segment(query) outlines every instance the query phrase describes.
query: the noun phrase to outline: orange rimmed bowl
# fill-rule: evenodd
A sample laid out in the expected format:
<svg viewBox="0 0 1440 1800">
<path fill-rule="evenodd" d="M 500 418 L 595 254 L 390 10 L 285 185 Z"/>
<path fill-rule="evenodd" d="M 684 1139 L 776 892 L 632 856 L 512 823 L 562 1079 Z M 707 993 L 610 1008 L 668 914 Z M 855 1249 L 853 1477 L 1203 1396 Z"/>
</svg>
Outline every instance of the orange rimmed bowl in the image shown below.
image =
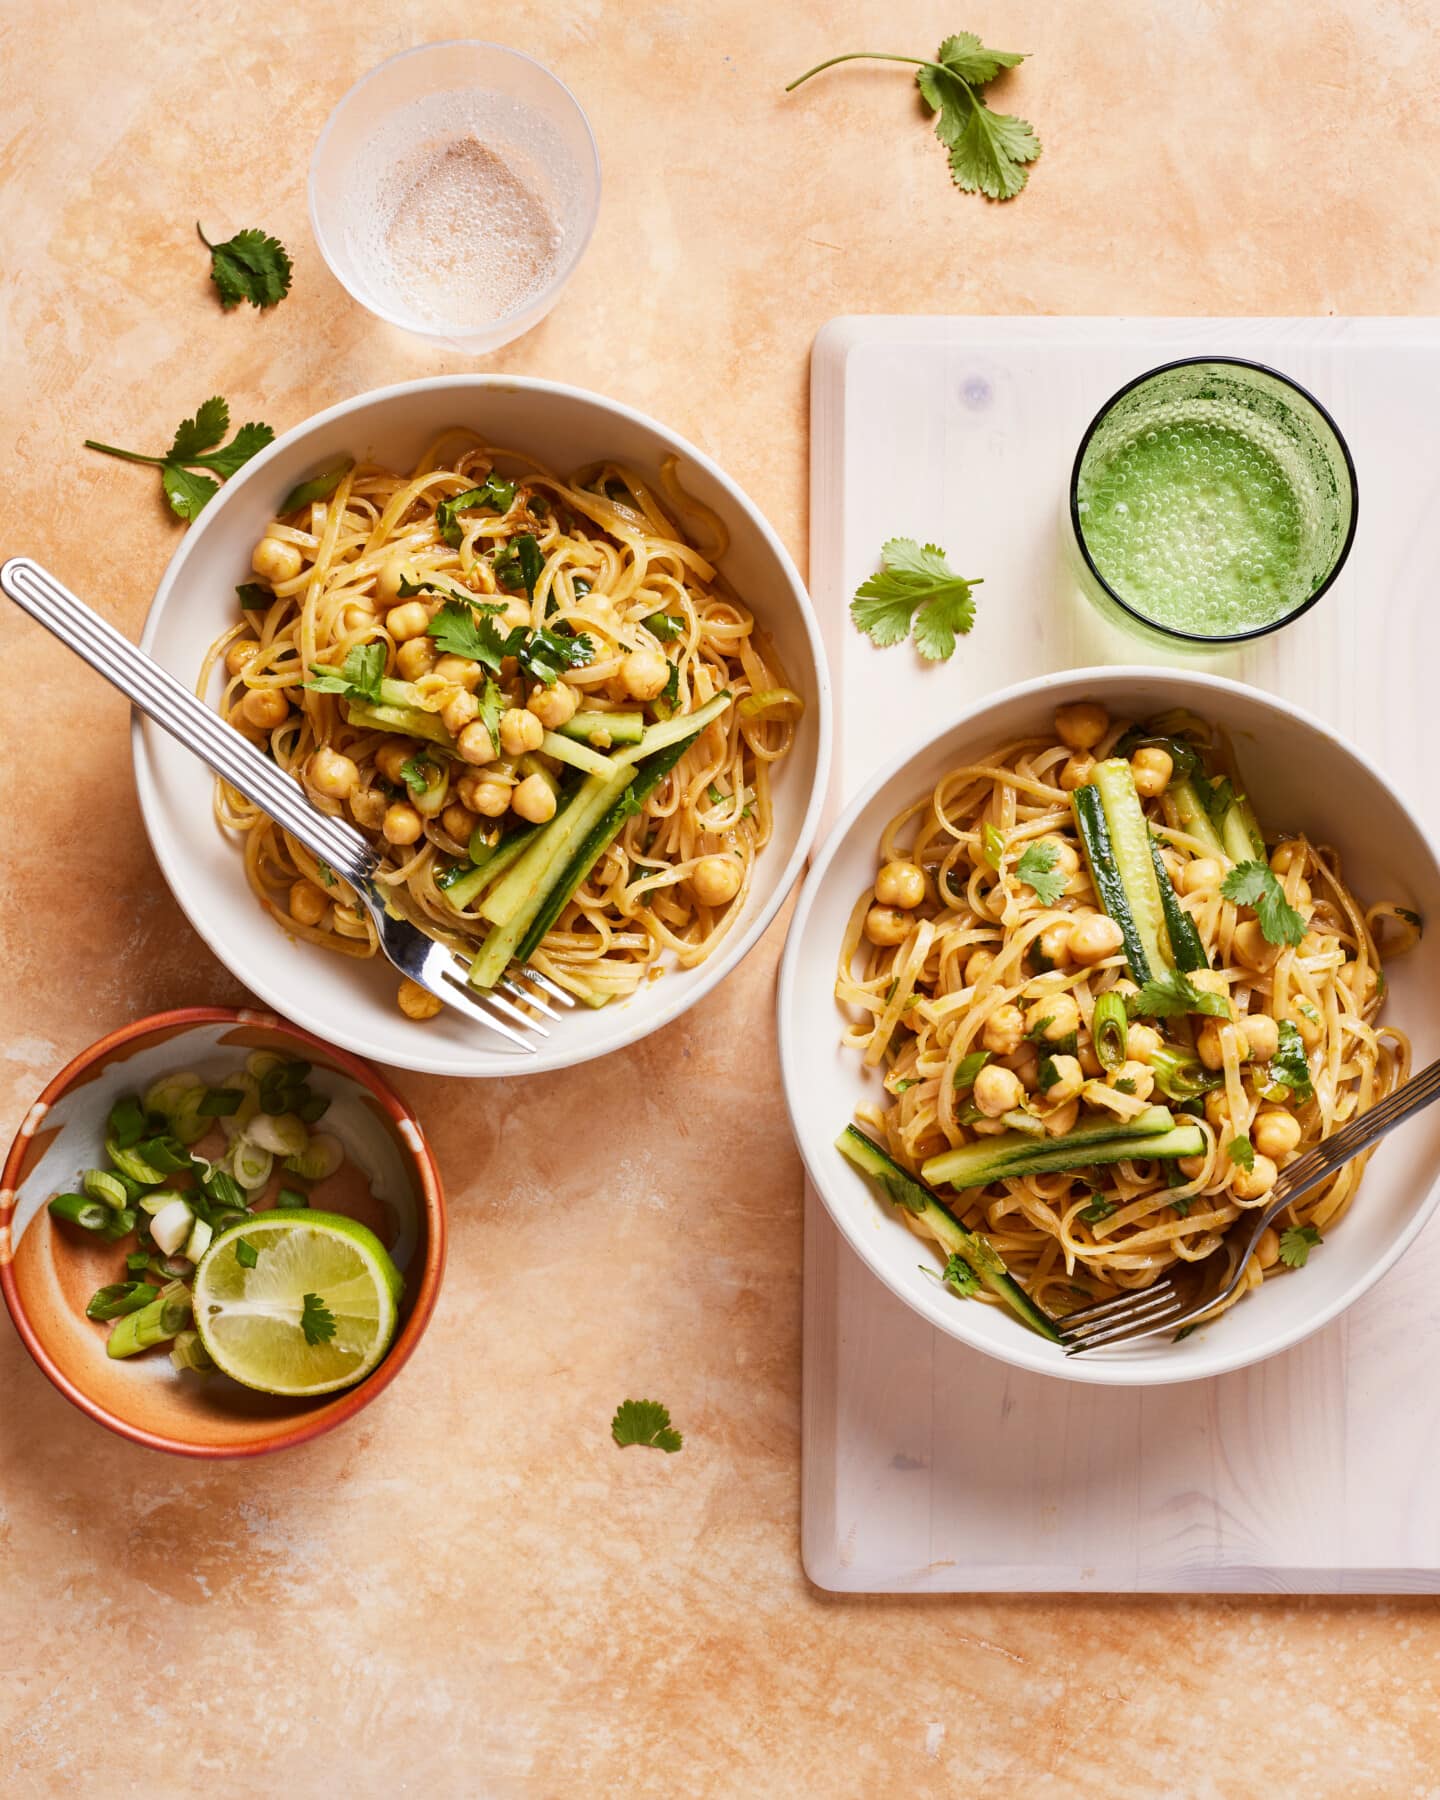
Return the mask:
<svg viewBox="0 0 1440 1800">
<path fill-rule="evenodd" d="M 417 1118 L 382 1078 L 363 1062 L 267 1012 L 223 1008 L 192 1008 L 151 1016 L 115 1031 L 81 1053 L 49 1082 L 22 1122 L 0 1176 L 0 1290 L 26 1348 L 61 1393 L 89 1416 L 135 1443 L 179 1454 L 215 1458 L 252 1456 L 297 1445 L 321 1435 L 356 1414 L 389 1385 L 412 1354 L 434 1310 L 445 1256 L 444 1200 L 438 1170 Z M 52 1220 L 45 1204 L 54 1192 L 75 1188 L 84 1169 L 105 1165 L 104 1128 L 110 1109 L 122 1094 L 141 1091 L 164 1073 L 184 1069 L 218 1079 L 257 1049 L 298 1057 L 312 1064 L 311 1085 L 333 1097 L 324 1128 L 340 1138 L 351 1161 L 370 1175 L 376 1204 L 362 1218 L 382 1239 L 406 1281 L 396 1337 L 382 1363 L 358 1385 L 323 1398 L 295 1401 L 253 1392 L 216 1374 L 204 1379 L 176 1372 L 163 1348 L 123 1361 L 106 1356 L 107 1327 L 85 1318 L 85 1305 L 97 1286 L 116 1279 L 124 1248 L 90 1241 Z"/>
</svg>

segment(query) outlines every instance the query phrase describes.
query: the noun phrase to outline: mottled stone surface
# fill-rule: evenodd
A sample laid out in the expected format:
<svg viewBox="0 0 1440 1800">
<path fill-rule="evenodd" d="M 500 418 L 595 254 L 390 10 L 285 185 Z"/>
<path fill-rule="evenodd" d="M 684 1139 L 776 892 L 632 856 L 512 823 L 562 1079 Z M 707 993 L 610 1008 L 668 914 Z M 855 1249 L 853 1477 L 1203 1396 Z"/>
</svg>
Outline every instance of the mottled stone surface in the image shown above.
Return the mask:
<svg viewBox="0 0 1440 1800">
<path fill-rule="evenodd" d="M 1423 1602 L 832 1600 L 808 1588 L 797 1558 L 800 1181 L 777 1090 L 770 1015 L 779 928 L 720 995 L 631 1054 L 579 1072 L 501 1086 L 399 1077 L 428 1122 L 452 1190 L 453 1253 L 436 1323 L 403 1379 L 350 1429 L 281 1460 L 213 1470 L 164 1461 L 111 1439 L 66 1406 L 0 1328 L 0 1776 L 7 1794 L 434 1795 L 1045 1793 L 1090 1796 L 1440 1795 L 1439 1617 Z M 307 237 L 304 162 L 328 107 L 360 72 L 406 44 L 481 31 L 530 49 L 561 72 L 593 115 L 607 188 L 598 236 L 558 311 L 487 365 L 589 384 L 659 414 L 710 451 L 759 499 L 797 555 L 805 548 L 806 353 L 816 327 L 840 311 L 1312 313 L 1440 312 L 1435 11 L 1422 1 L 1102 0 L 939 11 L 910 2 L 513 5 L 497 16 L 449 0 L 58 3 L 8 9 L 0 39 L 6 259 L 0 272 L 4 551 L 32 551 L 134 633 L 177 535 L 152 476 L 83 453 L 85 435 L 153 448 L 211 391 L 280 428 L 364 387 L 464 365 L 378 325 L 337 290 Z M 0 946 L 8 979 L 0 1110 L 8 1131 L 48 1072 L 111 1024 L 161 1007 L 242 995 L 180 919 L 146 848 L 130 781 L 123 706 L 24 621 L 0 613 L 5 820 Z M 783 82 L 826 54 L 862 47 L 921 53 L 959 26 L 1034 51 L 1005 102 L 1035 120 L 1047 149 L 1022 200 L 1002 209 L 957 196 L 897 68 L 842 69 L 787 100 Z M 192 229 L 198 215 L 212 234 L 262 223 L 296 252 L 295 292 L 275 314 L 220 313 Z M 688 1436 L 680 1456 L 615 1451 L 606 1430 L 617 1400 L 661 1395 Z"/>
</svg>

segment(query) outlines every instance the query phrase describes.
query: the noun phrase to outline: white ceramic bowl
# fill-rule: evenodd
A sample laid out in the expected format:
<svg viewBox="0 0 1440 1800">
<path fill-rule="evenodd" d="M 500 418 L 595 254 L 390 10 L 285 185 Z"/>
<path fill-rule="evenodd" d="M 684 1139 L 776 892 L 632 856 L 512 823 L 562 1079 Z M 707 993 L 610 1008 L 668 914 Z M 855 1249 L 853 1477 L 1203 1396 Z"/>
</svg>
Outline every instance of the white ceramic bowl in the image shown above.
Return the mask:
<svg viewBox="0 0 1440 1800">
<path fill-rule="evenodd" d="M 132 747 L 143 817 L 161 869 L 194 928 L 236 976 L 283 1015 L 365 1057 L 416 1070 L 466 1076 L 508 1076 L 570 1066 L 622 1048 L 673 1020 L 722 980 L 758 940 L 795 881 L 814 837 L 828 770 L 831 722 L 828 680 L 814 615 L 792 560 L 757 508 L 709 458 L 655 421 L 596 394 L 554 383 L 511 376 L 444 376 L 371 392 L 329 409 L 279 438 L 222 488 L 187 533 L 160 583 L 142 641 L 146 651 L 188 683 L 194 681 L 210 642 L 235 619 L 234 587 L 249 578 L 250 552 L 286 491 L 331 459 L 346 453 L 406 469 L 446 425 L 470 425 L 496 444 L 530 453 L 563 473 L 607 457 L 654 472 L 666 455 L 677 454 L 683 486 L 718 514 L 731 534 L 723 569 L 766 630 L 807 709 L 795 746 L 775 779 L 775 836 L 758 861 L 745 915 L 715 954 L 692 970 L 673 969 L 625 1003 L 569 1014 L 532 1057 L 449 1010 L 424 1024 L 406 1020 L 396 1006 L 397 975 L 383 959 L 360 962 L 311 948 L 289 937 L 260 908 L 244 879 L 239 842 L 219 831 L 212 817 L 212 778 L 203 765 L 154 726 L 137 720 Z"/>
<path fill-rule="evenodd" d="M 874 878 L 876 847 L 884 824 L 954 765 L 1031 729 L 1048 728 L 1055 706 L 1071 699 L 1098 698 L 1116 715 L 1142 717 L 1181 705 L 1226 729 L 1267 830 L 1300 830 L 1341 850 L 1346 875 L 1363 901 L 1394 898 L 1433 920 L 1440 917 L 1440 868 L 1419 824 L 1371 763 L 1317 720 L 1275 697 L 1213 675 L 1145 668 L 1110 668 L 1050 675 L 1001 692 L 963 713 L 949 730 L 908 751 L 881 771 L 851 803 L 818 854 L 793 918 L 781 974 L 778 1005 L 782 1073 L 794 1131 L 811 1178 L 850 1246 L 895 1295 L 948 1335 L 1023 1369 L 1079 1381 L 1134 1387 L 1207 1377 L 1248 1365 L 1290 1347 L 1338 1315 L 1378 1280 L 1413 1240 L 1440 1201 L 1440 1107 L 1409 1121 L 1375 1151 L 1355 1205 L 1301 1272 L 1274 1281 L 1177 1345 L 1165 1336 L 1069 1359 L 998 1307 L 958 1302 L 919 1269 L 926 1256 L 915 1237 L 833 1147 L 859 1100 L 879 1093 L 879 1076 L 838 1043 L 843 1018 L 832 993 L 839 946 L 854 900 Z M 1392 965 L 1384 1017 L 1411 1035 L 1417 1066 L 1440 1054 L 1440 1027 L 1432 1000 L 1440 984 L 1440 932 L 1430 931 L 1416 950 Z"/>
</svg>

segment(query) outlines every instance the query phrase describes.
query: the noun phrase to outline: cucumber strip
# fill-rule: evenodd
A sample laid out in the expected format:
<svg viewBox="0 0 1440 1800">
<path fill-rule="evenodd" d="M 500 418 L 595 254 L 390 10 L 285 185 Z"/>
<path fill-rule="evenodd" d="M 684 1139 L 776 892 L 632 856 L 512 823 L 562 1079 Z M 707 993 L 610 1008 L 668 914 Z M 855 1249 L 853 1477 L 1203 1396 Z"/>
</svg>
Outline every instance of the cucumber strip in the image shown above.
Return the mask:
<svg viewBox="0 0 1440 1800">
<path fill-rule="evenodd" d="M 365 728 L 419 737 L 453 753 L 456 749 L 456 739 L 445 727 L 438 714 L 415 707 L 382 703 L 377 705 L 351 699 L 345 702 L 346 717 L 351 724 Z"/>
<path fill-rule="evenodd" d="M 854 1126 L 846 1126 L 835 1146 L 857 1169 L 881 1185 L 890 1200 L 924 1220 L 947 1253 L 961 1256 L 980 1279 L 1029 1327 L 1058 1344 L 1059 1334 L 1053 1321 L 1030 1297 L 1010 1273 L 987 1239 L 963 1226 L 941 1199 L 885 1153 L 876 1143 Z"/>
<path fill-rule="evenodd" d="M 1267 861 L 1267 855 L 1254 813 L 1248 801 L 1242 797 L 1230 803 L 1221 824 L 1221 833 L 1225 854 L 1236 864 L 1254 860 Z"/>
<path fill-rule="evenodd" d="M 1197 1125 L 1183 1124 L 1157 1134 L 1136 1134 L 1077 1142 L 1075 1134 L 1051 1140 L 1046 1147 L 1018 1134 L 994 1137 L 929 1159 L 923 1169 L 927 1180 L 946 1183 L 959 1189 L 982 1186 L 1007 1177 L 1082 1169 L 1130 1159 L 1170 1159 L 1202 1155 L 1206 1142 Z M 1021 1150 L 1031 1153 L 1021 1160 Z"/>
<path fill-rule="evenodd" d="M 1150 975 L 1160 976 L 1169 971 L 1173 962 L 1161 897 L 1149 849 L 1150 832 L 1129 764 L 1116 758 L 1097 765 L 1091 780 L 1103 806 L 1113 862 Z M 1149 978 L 1135 971 L 1132 962 L 1132 973 L 1140 983 Z"/>
<path fill-rule="evenodd" d="M 1204 845 L 1209 854 L 1217 858 L 1226 856 L 1225 847 L 1196 788 L 1190 779 L 1171 782 L 1168 792 L 1174 803 L 1181 830 Z"/>
<path fill-rule="evenodd" d="M 1097 790 L 1090 786 L 1082 786 L 1073 791 L 1072 802 L 1078 833 L 1085 851 L 1097 895 L 1104 910 L 1120 927 L 1127 961 L 1134 979 L 1141 985 L 1150 978 L 1150 970 L 1144 947 L 1131 911 L 1115 860 L 1101 798 Z"/>
<path fill-rule="evenodd" d="M 545 731 L 541 747 L 544 753 L 559 761 L 589 774 L 610 776 L 617 772 L 618 765 L 612 758 L 579 741 L 575 741 L 551 731 Z"/>
<path fill-rule="evenodd" d="M 646 729 L 640 742 L 615 759 L 635 761 L 651 756 L 676 742 L 696 735 L 730 706 L 733 700 L 729 690 L 723 690 L 703 706 L 688 714 L 678 714 L 667 720 L 655 723 Z"/>
<path fill-rule="evenodd" d="M 1197 927 L 1189 913 L 1181 906 L 1163 859 L 1158 841 L 1152 836 L 1149 843 L 1167 929 L 1176 967 L 1186 973 L 1210 967 Z"/>
<path fill-rule="evenodd" d="M 638 744 L 643 737 L 645 728 L 643 714 L 639 710 L 608 711 L 577 711 L 568 722 L 558 728 L 561 735 L 587 744 L 593 735 L 607 735 L 612 745 Z"/>
<path fill-rule="evenodd" d="M 504 927 L 536 896 L 537 884 L 550 870 L 562 871 L 570 855 L 633 777 L 633 770 L 623 766 L 615 777 L 587 776 L 569 803 L 528 842 L 524 853 L 487 894 L 480 909 L 483 917 L 493 925 Z"/>
<path fill-rule="evenodd" d="M 482 857 L 472 859 L 472 867 L 441 888 L 449 904 L 458 912 L 467 909 L 478 895 L 510 867 L 523 852 L 538 826 L 532 826 L 514 833 L 497 846 L 482 846 Z"/>
</svg>

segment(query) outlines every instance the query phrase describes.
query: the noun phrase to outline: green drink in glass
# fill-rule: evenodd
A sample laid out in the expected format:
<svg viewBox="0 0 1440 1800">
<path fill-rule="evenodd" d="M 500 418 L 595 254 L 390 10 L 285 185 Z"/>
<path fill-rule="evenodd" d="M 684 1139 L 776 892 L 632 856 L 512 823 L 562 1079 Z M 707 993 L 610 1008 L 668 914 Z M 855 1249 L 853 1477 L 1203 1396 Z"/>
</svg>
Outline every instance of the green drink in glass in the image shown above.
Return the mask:
<svg viewBox="0 0 1440 1800">
<path fill-rule="evenodd" d="M 1211 358 L 1171 363 L 1139 377 L 1106 403 L 1084 434 L 1071 475 L 1070 515 L 1083 589 L 1103 612 L 1132 632 L 1173 647 L 1203 650 L 1260 637 L 1308 610 L 1335 580 L 1354 540 L 1357 495 L 1353 463 L 1339 430 L 1321 404 L 1282 374 L 1237 359 Z"/>
</svg>

